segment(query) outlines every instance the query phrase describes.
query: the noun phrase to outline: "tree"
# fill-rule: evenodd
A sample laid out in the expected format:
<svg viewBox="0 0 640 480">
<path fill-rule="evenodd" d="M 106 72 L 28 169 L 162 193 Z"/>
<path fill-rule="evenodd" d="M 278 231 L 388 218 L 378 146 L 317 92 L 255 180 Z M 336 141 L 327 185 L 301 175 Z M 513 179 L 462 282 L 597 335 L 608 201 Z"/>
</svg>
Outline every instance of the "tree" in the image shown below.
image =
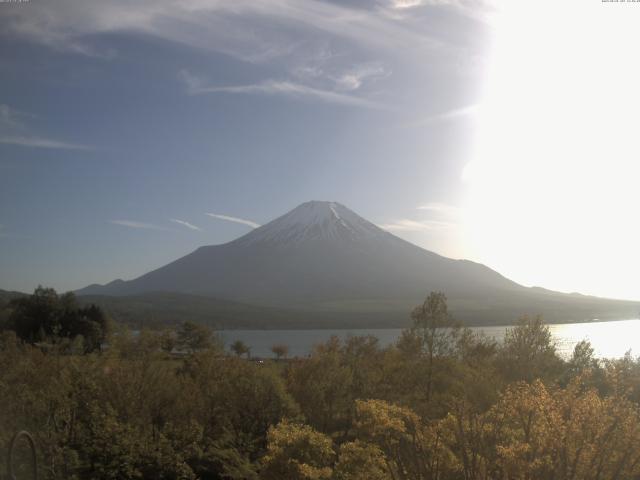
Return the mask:
<svg viewBox="0 0 640 480">
<path fill-rule="evenodd" d="M 425 424 L 415 412 L 408 408 L 396 405 L 380 400 L 356 400 L 357 420 L 356 426 L 358 438 L 376 446 L 383 452 L 390 478 L 405 480 L 437 480 L 445 478 L 458 469 L 458 461 L 447 445 L 451 441 L 445 437 L 447 432 L 436 422 Z"/>
<path fill-rule="evenodd" d="M 14 299 L 10 302 L 11 312 L 9 319 L 9 327 L 15 331 L 19 338 L 29 343 L 35 343 L 49 340 L 55 342 L 61 339 L 67 339 L 71 340 L 82 335 L 85 353 L 100 349 L 106 338 L 109 328 L 109 319 L 99 307 L 95 305 L 79 307 L 75 295 L 69 292 L 59 296 L 54 289 L 39 286 L 31 296 Z"/>
<path fill-rule="evenodd" d="M 298 407 L 286 390 L 286 386 L 276 367 L 270 364 L 260 365 L 234 357 L 223 357 L 210 350 L 196 353 L 186 358 L 180 376 L 184 379 L 181 402 L 187 410 L 183 417 L 195 419 L 204 429 L 204 434 L 210 440 L 203 442 L 204 456 L 197 461 L 196 473 L 219 472 L 221 478 L 248 479 L 253 478 L 249 472 L 258 468 L 257 460 L 265 453 L 268 429 L 285 418 L 296 418 L 299 413 Z M 203 474 L 201 478 L 212 478 Z"/>
<path fill-rule="evenodd" d="M 471 478 L 505 478 L 538 480 L 555 479 L 561 480 L 580 479 L 588 480 L 605 479 L 635 479 L 640 472 L 640 454 L 638 450 L 640 439 L 640 421 L 637 405 L 620 396 L 600 397 L 595 389 L 587 389 L 579 382 L 572 382 L 566 389 L 550 390 L 538 379 L 531 383 L 519 382 L 511 385 L 485 416 L 487 423 L 482 433 L 485 453 L 493 451 L 489 463 L 493 471 L 488 475 Z"/>
<path fill-rule="evenodd" d="M 276 344 L 271 347 L 271 351 L 276 355 L 277 360 L 280 360 L 282 358 L 287 358 L 289 352 L 289 348 L 287 345 L 283 344 Z"/>
<path fill-rule="evenodd" d="M 239 357 L 246 354 L 248 358 L 250 355 L 250 347 L 249 347 L 241 340 L 237 340 L 232 343 L 230 347 L 233 352 Z"/>
<path fill-rule="evenodd" d="M 62 311 L 59 298 L 54 289 L 38 286 L 32 296 L 13 299 L 10 303 L 10 307 L 12 311 L 9 320 L 9 325 L 11 329 L 15 331 L 18 337 L 29 343 L 34 343 L 39 340 L 39 331 L 46 335 L 57 335 L 60 329 L 60 318 Z"/>
<path fill-rule="evenodd" d="M 575 345 L 571 359 L 569 361 L 569 365 L 571 372 L 575 375 L 582 373 L 590 369 L 597 368 L 598 366 L 598 360 L 594 358 L 594 350 L 589 341 L 585 340 L 582 340 Z"/>
<path fill-rule="evenodd" d="M 294 363 L 288 371 L 287 379 L 290 392 L 301 407 L 308 422 L 311 426 L 324 433 L 332 433 L 350 429 L 353 404 L 353 373 L 350 367 L 345 364 L 344 356 L 341 350 L 340 341 L 337 337 L 333 337 L 325 343 L 315 347 L 310 357 L 302 362 Z"/>
<path fill-rule="evenodd" d="M 341 445 L 339 452 L 339 459 L 334 470 L 334 476 L 335 480 L 388 480 L 390 476 L 387 466 L 387 460 L 380 448 L 376 446 L 359 440 L 355 440 Z"/>
<path fill-rule="evenodd" d="M 159 338 L 160 348 L 167 353 L 171 353 L 177 345 L 177 337 L 176 332 L 169 329 L 165 329 L 160 333 Z"/>
<path fill-rule="evenodd" d="M 464 401 L 459 401 L 454 404 L 451 412 L 440 422 L 442 427 L 449 432 L 450 442 L 450 448 L 459 460 L 464 480 L 486 480 L 492 478 L 502 478 L 492 475 L 497 455 L 495 442 L 491 435 L 495 429 L 495 425 L 490 422 L 488 416 L 478 412 Z"/>
<path fill-rule="evenodd" d="M 458 324 L 449 313 L 446 296 L 440 292 L 431 292 L 422 305 L 415 308 L 411 315 L 413 322 L 411 331 L 419 341 L 427 360 L 426 373 L 426 392 L 427 402 L 431 399 L 433 385 L 434 365 L 436 357 L 451 353 L 454 346 L 458 330 Z M 405 338 L 405 343 L 411 343 Z"/>
<path fill-rule="evenodd" d="M 306 425 L 300 425 L 286 421 L 281 422 L 276 426 L 270 428 L 267 437 L 268 441 L 267 452 L 263 458 L 261 476 L 262 480 L 315 480 L 330 479 L 332 475 L 332 465 L 335 454 L 332 447 L 332 442 L 330 438 Z"/>
<path fill-rule="evenodd" d="M 89 352 L 102 349 L 101 348 L 110 329 L 110 320 L 98 306 L 92 304 L 78 310 L 75 325 L 70 325 L 68 331 L 68 336 L 72 338 L 76 336 L 82 336 L 84 340 L 85 351 Z"/>
<path fill-rule="evenodd" d="M 176 344 L 178 348 L 187 352 L 192 353 L 199 351 L 213 348 L 214 344 L 212 331 L 206 326 L 197 324 L 190 321 L 184 321 L 177 333 L 177 339 Z"/>
<path fill-rule="evenodd" d="M 549 328 L 544 324 L 541 316 L 532 317 L 526 316 L 521 317 L 517 326 L 507 330 L 500 356 L 502 371 L 506 378 L 511 381 L 520 380 L 530 382 L 538 378 L 546 379 L 555 377 L 561 370 L 562 362 L 556 353 L 556 349 Z"/>
</svg>

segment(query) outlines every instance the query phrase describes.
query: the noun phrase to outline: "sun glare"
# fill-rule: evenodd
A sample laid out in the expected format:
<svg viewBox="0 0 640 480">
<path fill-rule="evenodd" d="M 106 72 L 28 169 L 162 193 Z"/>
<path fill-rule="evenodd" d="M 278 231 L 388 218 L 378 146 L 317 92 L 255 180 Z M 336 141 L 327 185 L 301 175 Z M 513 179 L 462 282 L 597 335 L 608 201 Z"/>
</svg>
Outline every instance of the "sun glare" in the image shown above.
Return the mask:
<svg viewBox="0 0 640 480">
<path fill-rule="evenodd" d="M 637 59 L 637 46 L 640 39 L 640 3 L 610 3 L 590 0 L 551 2 L 507 1 L 496 20 L 496 35 L 479 118 L 479 133 L 474 157 L 462 175 L 468 187 L 466 207 L 466 227 L 473 256 L 513 279 L 528 285 L 543 285 L 548 288 L 621 298 L 640 299 L 640 283 L 634 280 L 640 273 L 638 210 L 640 206 L 640 64 Z"/>
</svg>

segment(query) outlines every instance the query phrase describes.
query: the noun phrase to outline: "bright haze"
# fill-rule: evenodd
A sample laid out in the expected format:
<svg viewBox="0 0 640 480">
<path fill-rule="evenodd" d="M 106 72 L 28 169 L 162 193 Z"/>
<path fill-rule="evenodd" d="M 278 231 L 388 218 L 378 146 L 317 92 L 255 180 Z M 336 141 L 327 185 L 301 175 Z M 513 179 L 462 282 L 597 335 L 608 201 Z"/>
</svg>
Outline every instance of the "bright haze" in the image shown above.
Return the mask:
<svg viewBox="0 0 640 480">
<path fill-rule="evenodd" d="M 596 0 L 555 1 L 410 0 L 118 1 L 35 1 L 0 4 L 0 289 L 29 291 L 40 283 L 63 290 L 137 277 L 203 246 L 232 241 L 309 199 L 336 200 L 399 237 L 442 255 L 479 261 L 520 284 L 617 298 L 640 299 L 637 210 L 640 148 L 636 116 L 640 109 L 639 72 L 636 60 L 640 3 L 613 3 Z"/>
</svg>

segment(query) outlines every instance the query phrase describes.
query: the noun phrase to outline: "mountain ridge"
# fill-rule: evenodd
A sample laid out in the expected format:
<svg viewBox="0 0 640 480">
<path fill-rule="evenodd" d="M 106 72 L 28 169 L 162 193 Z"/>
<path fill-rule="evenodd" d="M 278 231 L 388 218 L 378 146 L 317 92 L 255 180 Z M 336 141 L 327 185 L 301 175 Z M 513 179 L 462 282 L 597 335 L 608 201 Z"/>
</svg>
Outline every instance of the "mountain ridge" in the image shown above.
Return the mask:
<svg viewBox="0 0 640 480">
<path fill-rule="evenodd" d="M 368 312 L 373 315 L 380 311 L 408 313 L 409 309 L 421 301 L 429 291 L 437 290 L 446 292 L 461 319 L 473 322 L 475 318 L 495 314 L 496 323 L 504 323 L 507 317 L 527 313 L 554 312 L 550 321 L 559 321 L 580 311 L 579 319 L 589 320 L 613 313 L 621 319 L 640 311 L 640 303 L 609 300 L 587 297 L 581 298 L 557 292 L 541 291 L 519 285 L 484 265 L 467 260 L 454 260 L 424 249 L 399 238 L 368 221 L 338 202 L 311 201 L 305 203 L 238 238 L 224 244 L 203 246 L 172 262 L 129 281 L 117 280 L 102 286 L 90 286 L 77 291 L 77 295 L 126 296 L 164 292 L 207 297 L 253 305 L 337 314 L 351 311 Z M 363 309 L 362 305 L 378 305 L 377 309 Z"/>
<path fill-rule="evenodd" d="M 479 287 L 489 284 L 503 288 L 519 288 L 517 284 L 481 264 L 467 260 L 453 260 L 424 249 L 393 235 L 361 217 L 337 202 L 312 201 L 304 203 L 270 222 L 226 244 L 202 246 L 189 254 L 128 282 L 115 280 L 103 286 L 78 290 L 78 294 L 97 294 L 118 295 L 156 291 L 166 291 L 215 296 L 240 301 L 276 302 L 295 300 L 296 292 L 302 301 L 344 298 L 343 291 L 360 298 L 378 298 L 391 290 L 394 298 L 403 294 L 407 281 L 402 278 L 408 274 L 415 283 L 422 283 L 422 273 L 411 267 L 416 261 L 423 264 L 437 280 L 431 282 L 433 287 L 454 291 L 462 273 L 468 277 L 483 277 Z M 322 286 L 332 293 L 303 295 L 300 291 L 300 282 L 307 283 L 313 281 L 326 283 Z M 280 288 L 263 284 L 267 282 L 279 282 Z M 252 274 L 259 275 L 259 280 L 243 278 Z M 340 287 L 331 288 L 329 281 Z M 234 281 L 238 286 L 229 287 Z M 298 282 L 291 281 L 293 275 Z"/>
</svg>

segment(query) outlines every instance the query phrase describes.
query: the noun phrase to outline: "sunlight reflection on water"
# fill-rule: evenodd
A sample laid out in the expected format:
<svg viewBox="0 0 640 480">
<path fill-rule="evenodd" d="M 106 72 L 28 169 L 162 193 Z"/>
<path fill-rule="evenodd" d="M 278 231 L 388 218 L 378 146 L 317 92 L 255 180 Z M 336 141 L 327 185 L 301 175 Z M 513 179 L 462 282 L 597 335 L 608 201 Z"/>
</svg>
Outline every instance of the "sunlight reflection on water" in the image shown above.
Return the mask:
<svg viewBox="0 0 640 480">
<path fill-rule="evenodd" d="M 550 329 L 560 351 L 565 355 L 570 356 L 576 343 L 585 339 L 591 342 L 595 355 L 600 358 L 618 358 L 623 356 L 627 351 L 631 350 L 632 355 L 636 356 L 640 355 L 640 319 L 609 322 L 598 322 L 574 324 L 551 325 Z"/>
<path fill-rule="evenodd" d="M 372 335 L 378 338 L 381 346 L 386 346 L 396 341 L 402 329 L 328 329 L 326 330 L 223 330 L 218 332 L 222 338 L 227 348 L 234 340 L 241 340 L 251 347 L 251 353 L 253 357 L 272 358 L 271 347 L 275 344 L 284 344 L 289 346 L 289 355 L 303 357 L 310 353 L 314 345 L 324 342 L 334 335 L 344 339 L 351 336 Z M 602 358 L 621 358 L 629 349 L 634 357 L 640 355 L 640 319 L 629 320 L 549 325 L 559 353 L 565 358 L 570 357 L 576 343 L 585 339 L 591 342 L 595 356 Z M 473 331 L 482 331 L 487 335 L 501 342 L 508 326 L 475 327 Z"/>
</svg>

